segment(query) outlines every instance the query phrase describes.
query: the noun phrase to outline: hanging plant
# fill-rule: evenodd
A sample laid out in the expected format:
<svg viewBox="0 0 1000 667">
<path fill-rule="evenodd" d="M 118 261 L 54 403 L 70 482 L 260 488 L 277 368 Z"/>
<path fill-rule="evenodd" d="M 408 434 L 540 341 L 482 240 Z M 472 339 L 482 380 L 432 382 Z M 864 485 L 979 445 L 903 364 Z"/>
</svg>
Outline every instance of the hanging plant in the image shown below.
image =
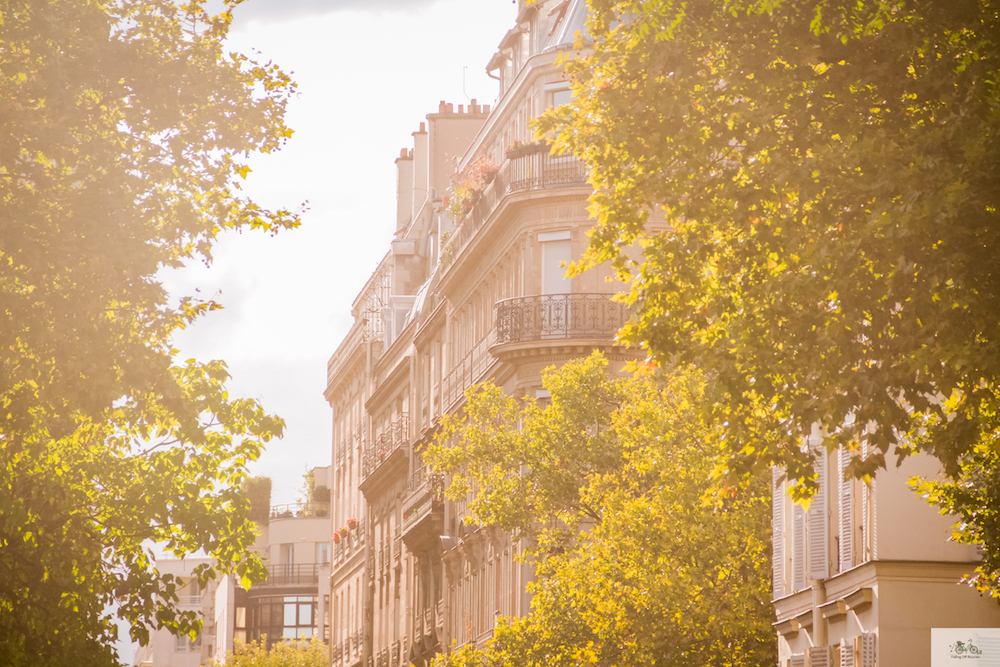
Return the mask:
<svg viewBox="0 0 1000 667">
<path fill-rule="evenodd" d="M 349 533 L 347 526 L 342 526 L 339 530 L 339 535 L 345 539 L 348 535 L 348 531 Z"/>
<path fill-rule="evenodd" d="M 358 524 L 358 520 L 355 518 L 351 518 L 347 520 L 347 525 L 349 529 L 353 530 L 357 529 Z"/>
</svg>

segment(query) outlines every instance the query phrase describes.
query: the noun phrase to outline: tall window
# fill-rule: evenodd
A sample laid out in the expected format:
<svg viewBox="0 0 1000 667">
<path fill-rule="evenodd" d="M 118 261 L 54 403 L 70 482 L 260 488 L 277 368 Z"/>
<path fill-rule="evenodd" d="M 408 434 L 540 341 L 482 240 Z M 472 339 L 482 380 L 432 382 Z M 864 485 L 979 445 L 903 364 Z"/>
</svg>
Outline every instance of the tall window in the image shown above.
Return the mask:
<svg viewBox="0 0 1000 667">
<path fill-rule="evenodd" d="M 569 230 L 562 232 L 539 233 L 538 239 L 542 248 L 542 264 L 541 291 L 542 295 L 571 293 L 571 280 L 565 277 L 568 263 L 572 261 L 571 248 L 571 234 Z"/>
</svg>

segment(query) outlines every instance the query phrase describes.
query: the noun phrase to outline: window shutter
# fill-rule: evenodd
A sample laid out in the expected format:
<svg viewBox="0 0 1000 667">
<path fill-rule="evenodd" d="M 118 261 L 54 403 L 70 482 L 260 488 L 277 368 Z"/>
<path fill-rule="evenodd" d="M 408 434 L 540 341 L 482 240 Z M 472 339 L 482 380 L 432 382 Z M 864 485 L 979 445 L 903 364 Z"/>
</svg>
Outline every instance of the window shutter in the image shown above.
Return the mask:
<svg viewBox="0 0 1000 667">
<path fill-rule="evenodd" d="M 861 529 L 862 542 L 860 546 L 860 562 L 867 562 L 876 558 L 875 545 L 875 523 L 873 513 L 873 503 L 874 479 L 870 483 L 862 484 L 861 502 L 862 506 Z M 865 440 L 862 444 L 862 456 L 866 459 L 869 452 L 869 444 Z"/>
<path fill-rule="evenodd" d="M 817 474 L 819 487 L 812 500 L 808 515 L 809 528 L 808 547 L 808 570 L 810 579 L 825 579 L 829 577 L 829 542 L 828 519 L 828 493 L 827 464 L 828 456 L 826 450 L 821 448 L 814 464 Z"/>
<path fill-rule="evenodd" d="M 842 447 L 838 452 L 839 463 L 838 468 L 839 492 L 839 571 L 843 572 L 853 567 L 853 507 L 852 498 L 853 478 L 845 479 L 845 473 L 851 458 L 849 451 Z"/>
<path fill-rule="evenodd" d="M 809 661 L 808 659 L 808 667 L 834 667 L 830 664 L 831 656 L 831 647 L 827 646 L 819 646 L 817 647 L 810 647 L 808 650 Z"/>
<path fill-rule="evenodd" d="M 846 640 L 841 641 L 840 660 L 839 667 L 855 667 L 855 653 L 853 645 Z"/>
<path fill-rule="evenodd" d="M 784 596 L 784 538 L 783 527 L 784 503 L 785 499 L 783 491 L 782 474 L 781 468 L 773 465 L 772 472 L 772 550 L 773 594 L 774 600 Z"/>
<path fill-rule="evenodd" d="M 805 588 L 805 512 L 800 504 L 793 503 L 792 530 L 792 590 L 797 591 Z"/>
<path fill-rule="evenodd" d="M 860 663 L 860 667 L 875 667 L 876 663 L 876 656 L 875 647 L 876 637 L 874 633 L 864 633 L 856 638 L 857 655 Z"/>
<path fill-rule="evenodd" d="M 795 654 L 790 657 L 789 664 L 790 667 L 807 667 L 806 662 L 806 658 L 805 654 Z"/>
</svg>

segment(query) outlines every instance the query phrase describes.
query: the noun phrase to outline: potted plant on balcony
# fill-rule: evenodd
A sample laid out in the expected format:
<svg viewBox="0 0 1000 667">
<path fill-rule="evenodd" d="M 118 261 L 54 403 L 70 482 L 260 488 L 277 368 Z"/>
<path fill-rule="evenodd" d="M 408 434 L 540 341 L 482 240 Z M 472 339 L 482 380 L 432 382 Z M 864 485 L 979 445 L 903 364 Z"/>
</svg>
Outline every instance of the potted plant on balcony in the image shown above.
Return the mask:
<svg viewBox="0 0 1000 667">
<path fill-rule="evenodd" d="M 346 538 L 348 536 L 349 532 L 347 526 L 342 526 L 339 530 L 339 534 L 342 538 Z"/>
<path fill-rule="evenodd" d="M 457 182 L 453 182 L 449 190 L 450 194 L 446 197 L 448 203 L 445 209 L 449 215 L 453 220 L 458 221 L 466 214 L 471 207 L 469 201 L 475 185 L 470 179 L 465 179 Z"/>
<path fill-rule="evenodd" d="M 524 144 L 520 140 L 516 140 L 506 148 L 505 155 L 507 159 L 514 159 L 524 156 L 524 149 L 523 151 Z"/>
<path fill-rule="evenodd" d="M 478 184 L 480 190 L 493 181 L 499 169 L 499 165 L 487 156 L 481 156 L 468 167 L 469 177 L 474 183 Z"/>
<path fill-rule="evenodd" d="M 333 533 L 333 540 L 334 544 L 338 544 L 340 543 L 342 538 L 341 537 L 339 533 L 340 532 L 337 532 Z"/>
<path fill-rule="evenodd" d="M 347 522 L 347 527 L 352 530 L 356 530 L 358 525 L 358 520 L 355 518 L 350 518 Z"/>
</svg>

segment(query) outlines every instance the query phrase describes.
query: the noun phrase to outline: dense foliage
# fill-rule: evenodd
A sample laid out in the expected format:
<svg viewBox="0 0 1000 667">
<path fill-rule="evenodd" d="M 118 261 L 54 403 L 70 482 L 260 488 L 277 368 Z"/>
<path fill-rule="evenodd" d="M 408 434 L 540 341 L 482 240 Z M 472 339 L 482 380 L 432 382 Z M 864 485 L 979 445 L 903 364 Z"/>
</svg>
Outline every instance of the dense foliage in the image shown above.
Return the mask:
<svg viewBox="0 0 1000 667">
<path fill-rule="evenodd" d="M 311 640 L 296 640 L 276 643 L 269 649 L 264 639 L 246 644 L 238 641 L 234 651 L 226 657 L 225 664 L 230 667 L 329 667 L 329 655 L 328 648 L 314 636 Z"/>
<path fill-rule="evenodd" d="M 498 667 L 594 665 L 731 665 L 773 665 L 776 639 L 771 627 L 768 482 L 750 477 L 721 495 L 709 494 L 719 440 L 705 439 L 693 405 L 704 396 L 705 385 L 697 374 L 611 379 L 605 359 L 597 354 L 545 374 L 543 382 L 551 394 L 551 404 L 520 403 L 490 384 L 469 391 L 465 417 L 446 420 L 441 442 L 426 453 L 424 459 L 452 475 L 447 494 L 463 501 L 471 491 L 469 520 L 509 531 L 521 538 L 537 574 L 529 616 L 503 620 L 485 651 L 466 650 L 439 658 L 439 665 L 483 664 Z"/>
<path fill-rule="evenodd" d="M 739 472 L 776 463 L 807 483 L 795 487 L 803 494 L 814 488 L 810 453 L 800 444 L 816 424 L 823 428 L 828 447 L 846 446 L 854 454 L 850 472 L 861 477 L 919 450 L 937 456 L 953 485 L 948 507 L 969 520 L 959 528 L 959 539 L 986 543 L 988 553 L 1000 556 L 1000 534 L 992 511 L 970 487 L 989 479 L 996 490 L 996 434 L 1000 428 L 1000 257 L 996 240 L 1000 224 L 1000 9 L 994 0 L 884 0 L 866 3 L 758 0 L 591 0 L 590 49 L 568 63 L 577 100 L 543 117 L 539 130 L 556 137 L 556 150 L 572 151 L 588 163 L 596 190 L 592 206 L 598 222 L 583 266 L 612 259 L 630 283 L 629 300 L 638 314 L 623 336 L 661 362 L 695 366 L 711 377 L 702 417 L 709 423 L 724 424 L 730 469 Z M 986 588 L 998 586 L 997 556 L 988 558 L 977 582 Z M 625 251 L 638 242 L 645 252 L 631 261 Z M 870 457 L 861 458 L 862 439 L 872 445 Z M 651 226 L 650 212 L 666 222 Z"/>
<path fill-rule="evenodd" d="M 208 16 L 197 1 L 181 6 L 169 0 L 9 0 L 0 7 L 0 629 L 0 662 L 6 665 L 105 665 L 113 663 L 114 614 L 129 622 L 133 639 L 146 640 L 146 624 L 190 630 L 197 625 L 193 612 L 178 613 L 175 581 L 152 570 L 150 544 L 158 540 L 170 555 L 180 557 L 202 549 L 218 559 L 218 568 L 252 576 L 261 566 L 245 554 L 254 534 L 240 486 L 264 442 L 282 432 L 282 422 L 252 401 L 231 399 L 225 391 L 226 367 L 222 362 L 180 361 L 170 335 L 217 305 L 189 298 L 169 300 L 156 273 L 189 260 L 210 261 L 211 243 L 221 230 L 254 227 L 274 231 L 298 224 L 294 213 L 265 211 L 238 193 L 248 168 L 240 162 L 248 153 L 276 150 L 291 132 L 281 120 L 294 84 L 276 67 L 222 51 L 230 15 Z"/>
</svg>

